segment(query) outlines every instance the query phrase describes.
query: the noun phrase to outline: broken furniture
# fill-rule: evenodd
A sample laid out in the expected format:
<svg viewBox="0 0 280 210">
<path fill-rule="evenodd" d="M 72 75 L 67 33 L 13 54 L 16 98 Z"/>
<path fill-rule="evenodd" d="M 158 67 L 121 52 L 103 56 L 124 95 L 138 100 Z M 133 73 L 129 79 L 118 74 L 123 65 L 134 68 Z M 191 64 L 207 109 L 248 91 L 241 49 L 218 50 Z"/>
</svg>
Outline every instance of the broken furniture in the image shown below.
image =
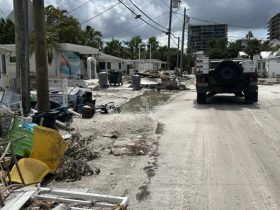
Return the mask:
<svg viewBox="0 0 280 210">
<path fill-rule="evenodd" d="M 4 208 L 3 206 L 1 210 L 20 210 L 29 200 L 33 201 L 37 203 L 49 202 L 53 202 L 57 203 L 57 206 L 66 207 L 61 209 L 84 210 L 93 209 L 93 207 L 99 207 L 111 209 L 122 210 L 126 210 L 128 203 L 128 197 L 115 196 L 98 194 L 89 192 L 77 191 L 71 191 L 64 189 L 59 189 L 43 188 L 38 186 L 36 187 L 26 187 L 15 190 L 13 190 L 11 195 L 6 199 Z"/>
<path fill-rule="evenodd" d="M 18 161 L 18 168 L 14 165 L 11 171 L 11 178 L 12 182 L 28 184 L 36 183 L 41 182 L 48 173 L 54 173 L 58 166 L 59 160 L 66 150 L 67 149 L 67 145 L 64 140 L 59 133 L 55 130 L 40 126 L 36 126 L 34 129 L 33 144 L 31 153 L 29 158 L 23 158 Z M 20 178 L 19 169 L 21 172 L 23 180 Z"/>
<path fill-rule="evenodd" d="M 15 154 L 21 157 L 27 157 L 30 155 L 33 143 L 33 132 L 32 132 L 29 130 L 22 128 L 19 127 L 19 121 L 17 116 L 15 116 L 14 119 L 13 123 L 12 128 L 7 134 L 4 139 L 7 142 L 13 141 L 13 139 L 17 139 L 23 136 L 25 136 L 26 137 L 13 143 L 13 149 Z M 1 140 L 0 142 L 1 144 Z"/>
<path fill-rule="evenodd" d="M 2 137 L 2 138 L 7 134 L 11 127 L 12 123 L 13 116 L 13 112 L 4 105 L 0 105 L 0 137 Z"/>
<path fill-rule="evenodd" d="M 18 167 L 17 159 L 13 150 L 13 143 L 17 142 L 17 141 L 22 139 L 26 137 L 24 136 L 21 137 L 13 140 L 9 142 L 3 142 L 3 140 L 0 144 L 0 155 L 1 153 L 0 162 L 0 204 L 3 208 L 4 204 L 4 200 L 11 194 L 13 188 L 15 187 L 22 186 L 22 185 L 15 184 L 11 184 L 11 176 L 9 170 L 9 168 L 12 162 L 14 162 L 17 169 Z M 20 171 L 19 174 L 20 178 L 22 178 Z M 5 147 L 4 151 L 3 147 Z"/>
<path fill-rule="evenodd" d="M 15 112 L 20 112 L 21 116 L 23 116 L 22 99 L 21 95 L 9 91 L 5 91 L 0 102 L 0 104 L 2 104 L 6 106 L 11 110 Z"/>
<path fill-rule="evenodd" d="M 96 112 L 98 112 L 102 114 L 108 114 L 114 112 L 119 113 L 121 112 L 120 108 L 115 106 L 114 103 L 115 102 L 110 102 L 104 105 L 102 105 L 96 106 Z"/>
</svg>

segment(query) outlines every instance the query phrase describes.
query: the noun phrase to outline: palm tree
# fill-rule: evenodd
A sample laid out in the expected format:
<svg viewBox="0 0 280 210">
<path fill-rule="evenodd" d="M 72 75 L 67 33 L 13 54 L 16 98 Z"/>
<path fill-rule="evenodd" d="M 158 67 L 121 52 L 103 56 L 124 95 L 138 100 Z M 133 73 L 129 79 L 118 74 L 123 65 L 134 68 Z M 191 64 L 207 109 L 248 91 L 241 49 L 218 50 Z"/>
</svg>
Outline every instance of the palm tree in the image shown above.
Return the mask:
<svg viewBox="0 0 280 210">
<path fill-rule="evenodd" d="M 139 36 L 135 36 L 133 37 L 132 37 L 130 41 L 128 41 L 124 42 L 125 46 L 126 44 L 130 50 L 130 57 L 131 59 L 135 59 L 136 57 L 139 45 L 140 44 L 142 43 L 142 38 Z"/>
<path fill-rule="evenodd" d="M 69 43 L 80 44 L 81 36 L 81 26 L 79 22 L 75 17 L 68 15 L 68 14 L 67 10 L 61 10 L 58 8 L 53 7 L 55 6 L 50 5 L 45 8 L 46 24 L 46 30 L 49 31 L 56 33 L 58 36 L 60 44 L 61 43 L 66 42 L 64 43 Z"/>
<path fill-rule="evenodd" d="M 51 64 L 54 56 L 54 53 L 58 53 L 57 54 L 61 52 L 61 48 L 59 44 L 59 40 L 58 36 L 55 32 L 47 31 L 45 33 L 46 40 L 47 58 L 49 64 Z M 33 31 L 30 35 L 29 40 L 29 42 L 30 55 L 31 57 L 35 50 L 35 37 Z"/>
<path fill-rule="evenodd" d="M 157 37 L 153 37 L 155 36 L 151 37 L 148 39 L 148 43 L 150 44 L 152 51 L 154 51 L 158 49 L 159 47 L 159 43 L 157 39 Z"/>
<path fill-rule="evenodd" d="M 9 19 L 0 18 L 0 44 L 14 44 L 15 42 L 15 26 L 13 22 Z"/>
<path fill-rule="evenodd" d="M 85 31 L 82 32 L 82 44 L 93 47 L 101 49 L 103 44 L 101 39 L 102 35 L 100 31 L 95 30 L 94 28 L 90 26 L 86 26 Z"/>
<path fill-rule="evenodd" d="M 106 45 L 104 49 L 104 52 L 108 54 L 113 56 L 122 57 L 123 52 L 123 48 L 122 44 L 119 40 L 112 38 L 112 41 L 106 42 Z"/>
</svg>

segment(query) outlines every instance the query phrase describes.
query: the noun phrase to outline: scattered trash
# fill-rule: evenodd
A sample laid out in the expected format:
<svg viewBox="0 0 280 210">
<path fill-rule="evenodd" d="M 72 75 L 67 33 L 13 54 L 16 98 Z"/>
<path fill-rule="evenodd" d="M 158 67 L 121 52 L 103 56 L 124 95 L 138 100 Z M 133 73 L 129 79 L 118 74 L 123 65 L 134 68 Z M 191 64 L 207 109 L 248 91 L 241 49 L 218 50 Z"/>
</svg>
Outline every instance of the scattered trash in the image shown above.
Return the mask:
<svg viewBox="0 0 280 210">
<path fill-rule="evenodd" d="M 94 111 L 90 106 L 86 105 L 84 106 L 83 107 L 82 118 L 84 118 L 89 119 L 93 117 L 94 113 Z"/>
<path fill-rule="evenodd" d="M 145 155 L 149 152 L 150 148 L 150 146 L 147 142 L 147 141 L 142 139 L 134 142 L 128 139 L 126 140 L 119 140 L 115 141 L 111 149 L 110 154 L 112 154 L 116 156 L 128 155 L 133 156 L 141 155 Z"/>
<path fill-rule="evenodd" d="M 20 128 L 19 125 L 19 120 L 17 116 L 15 116 L 13 121 L 12 128 L 7 134 L 4 138 L 4 139 L 6 142 L 10 142 L 15 139 L 17 139 L 24 136 L 25 138 L 21 140 L 17 141 L 13 143 L 13 149 L 15 154 L 21 157 L 29 157 L 30 154 L 32 149 L 33 141 L 33 131 L 32 131 L 29 129 Z"/>
<path fill-rule="evenodd" d="M 127 145 L 127 147 L 130 153 L 130 155 L 146 155 L 149 151 L 150 148 L 147 142 L 148 141 L 142 140 L 138 140 L 138 141 L 131 145 Z"/>
<path fill-rule="evenodd" d="M 39 186 L 34 187 L 22 187 L 19 189 L 13 190 L 11 196 L 6 199 L 2 205 L 3 209 L 9 209 L 18 210 L 22 209 L 33 210 L 39 209 L 48 210 L 53 209 L 57 210 L 74 209 L 86 210 L 87 209 L 92 209 L 92 207 L 99 207 L 103 209 L 103 207 L 116 210 L 123 210 L 127 208 L 128 202 L 128 197 L 115 196 L 109 195 L 105 195 L 93 193 L 76 191 L 71 190 L 59 189 L 43 188 Z"/>
<path fill-rule="evenodd" d="M 60 166 L 57 171 L 55 177 L 56 180 L 59 181 L 65 180 L 67 182 L 73 182 L 81 179 L 82 176 L 98 175 L 100 173 L 100 169 L 98 168 L 93 168 L 89 166 L 87 162 L 92 160 L 98 158 L 98 153 L 94 153 L 90 151 L 88 147 L 88 143 L 92 141 L 92 137 L 90 136 L 86 138 L 82 138 L 80 134 L 73 134 L 72 137 L 67 140 L 68 145 L 69 145 L 68 149 L 65 154 L 62 158 L 60 162 Z"/>
<path fill-rule="evenodd" d="M 11 128 L 12 122 L 13 114 L 6 106 L 2 105 L 0 105 L 0 137 L 4 137 L 8 132 Z"/>
<path fill-rule="evenodd" d="M 120 113 L 121 111 L 122 110 L 118 107 L 115 107 L 114 102 L 110 102 L 104 105 L 102 105 L 96 106 L 96 112 L 98 112 L 102 114 L 116 113 Z"/>
</svg>

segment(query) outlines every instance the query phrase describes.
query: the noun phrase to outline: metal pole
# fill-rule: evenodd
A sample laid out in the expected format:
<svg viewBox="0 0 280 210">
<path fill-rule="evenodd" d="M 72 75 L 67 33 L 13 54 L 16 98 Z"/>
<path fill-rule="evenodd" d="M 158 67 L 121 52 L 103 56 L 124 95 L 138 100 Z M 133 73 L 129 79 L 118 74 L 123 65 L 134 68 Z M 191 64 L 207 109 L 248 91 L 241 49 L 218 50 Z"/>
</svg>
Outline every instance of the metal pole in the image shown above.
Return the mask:
<svg viewBox="0 0 280 210">
<path fill-rule="evenodd" d="M 151 44 L 149 44 L 150 46 L 150 61 L 151 59 Z"/>
<path fill-rule="evenodd" d="M 179 59 L 180 45 L 180 37 L 178 37 L 178 42 L 177 55 L 177 64 L 176 65 L 178 69 L 179 66 Z M 181 70 L 182 70 L 182 69 L 181 68 Z"/>
<path fill-rule="evenodd" d="M 184 18 L 182 32 L 182 38 L 181 49 L 181 53 L 180 66 L 181 72 L 183 72 L 184 64 L 184 58 L 183 60 L 184 52 L 184 40 L 185 32 L 186 16 L 186 8 L 184 8 Z"/>
<path fill-rule="evenodd" d="M 141 45 L 139 44 L 138 43 L 139 53 L 139 61 L 140 59 L 140 49 Z"/>
<path fill-rule="evenodd" d="M 191 48 L 190 41 L 190 35 L 191 31 L 190 26 L 190 21 L 188 18 L 188 49 L 189 57 L 193 56 L 191 55 L 191 51 L 190 46 Z M 190 70 L 191 66 L 189 63 L 189 67 L 188 71 L 189 75 L 191 72 L 191 68 Z"/>
<path fill-rule="evenodd" d="M 170 40 L 171 32 L 172 16 L 172 0 L 170 0 L 170 8 L 169 17 L 169 21 L 168 36 L 168 42 L 167 57 L 167 70 L 170 70 Z"/>
</svg>

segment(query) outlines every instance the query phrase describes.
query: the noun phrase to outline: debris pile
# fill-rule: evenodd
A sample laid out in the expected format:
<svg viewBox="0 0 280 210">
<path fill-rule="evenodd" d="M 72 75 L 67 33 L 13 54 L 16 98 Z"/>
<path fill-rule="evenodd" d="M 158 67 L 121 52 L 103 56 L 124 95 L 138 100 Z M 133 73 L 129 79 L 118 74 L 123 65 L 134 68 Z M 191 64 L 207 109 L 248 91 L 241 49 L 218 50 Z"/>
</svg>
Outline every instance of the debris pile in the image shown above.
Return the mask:
<svg viewBox="0 0 280 210">
<path fill-rule="evenodd" d="M 142 140 L 138 140 L 138 141 L 131 145 L 127 145 L 127 148 L 131 156 L 132 155 L 146 155 L 149 151 L 150 147 L 147 142 L 148 141 Z"/>
<path fill-rule="evenodd" d="M 12 122 L 13 113 L 7 108 L 3 105 L 0 105 L 0 137 L 4 137 L 8 132 L 11 126 Z"/>
<path fill-rule="evenodd" d="M 98 153 L 91 152 L 88 147 L 88 143 L 92 141 L 92 136 L 90 136 L 86 138 L 82 138 L 80 134 L 74 134 L 67 142 L 69 146 L 64 156 L 61 160 L 59 170 L 58 168 L 55 178 L 58 181 L 66 180 L 64 181 L 69 182 L 73 182 L 81 179 L 82 176 L 98 175 L 100 173 L 100 169 L 95 167 L 93 169 L 92 167 L 88 165 L 88 161 L 98 158 Z"/>
<path fill-rule="evenodd" d="M 145 155 L 149 152 L 150 148 L 150 146 L 146 140 L 142 139 L 138 140 L 134 142 L 130 140 L 126 139 L 128 140 L 121 140 L 115 141 L 111 149 L 110 154 L 112 154 L 115 156 L 129 155 L 132 156 Z"/>
</svg>

